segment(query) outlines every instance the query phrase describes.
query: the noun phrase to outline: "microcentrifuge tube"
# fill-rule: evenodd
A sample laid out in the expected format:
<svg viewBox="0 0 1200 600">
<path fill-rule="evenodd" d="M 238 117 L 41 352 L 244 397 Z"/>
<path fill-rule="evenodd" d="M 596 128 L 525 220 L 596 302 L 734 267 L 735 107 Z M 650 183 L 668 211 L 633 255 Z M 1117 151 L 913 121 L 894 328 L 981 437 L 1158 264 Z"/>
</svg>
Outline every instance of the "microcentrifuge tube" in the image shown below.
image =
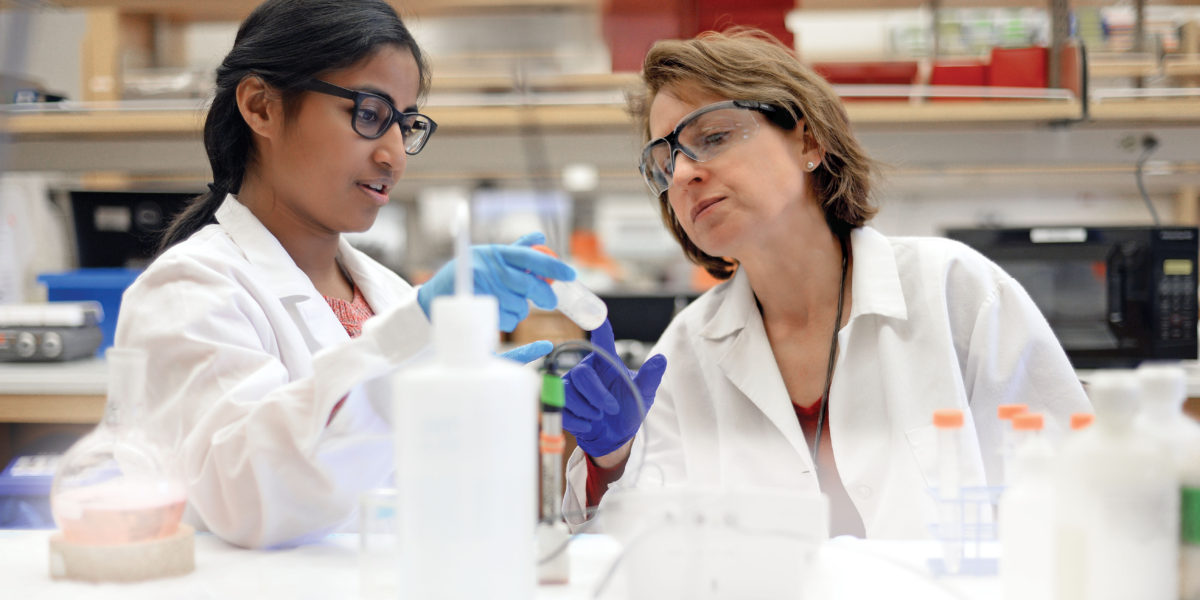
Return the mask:
<svg viewBox="0 0 1200 600">
<path fill-rule="evenodd" d="M 556 309 L 575 323 L 585 331 L 591 331 L 601 326 L 607 317 L 607 308 L 604 302 L 585 286 L 577 281 L 569 281 L 552 280 L 550 285 L 557 298 L 557 304 Z M 551 249 L 543 245 L 536 245 L 532 248 L 553 256 L 558 257 Z"/>
</svg>

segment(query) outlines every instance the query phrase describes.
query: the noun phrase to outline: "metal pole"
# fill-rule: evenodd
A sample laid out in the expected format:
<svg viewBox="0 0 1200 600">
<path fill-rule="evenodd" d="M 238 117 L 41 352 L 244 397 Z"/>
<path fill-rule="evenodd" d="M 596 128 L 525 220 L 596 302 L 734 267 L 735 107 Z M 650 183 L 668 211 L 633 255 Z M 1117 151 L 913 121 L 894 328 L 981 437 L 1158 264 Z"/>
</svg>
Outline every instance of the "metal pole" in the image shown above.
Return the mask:
<svg viewBox="0 0 1200 600">
<path fill-rule="evenodd" d="M 1135 0 L 1134 4 L 1135 12 L 1135 22 L 1133 46 L 1132 51 L 1136 53 L 1146 52 L 1145 25 L 1145 0 Z"/>
<path fill-rule="evenodd" d="M 0 12 L 0 23 L 3 33 L 0 37 L 3 42 L 3 61 L 0 61 L 0 74 L 19 76 L 24 73 L 28 49 L 27 39 L 32 25 L 32 10 L 18 9 L 9 11 Z M 0 128 L 0 176 L 5 172 L 8 158 L 9 135 L 6 128 Z M 0 98 L 0 104 L 9 104 L 13 102 L 14 98 Z M 6 118 L 0 114 L 0 119 Z"/>
<path fill-rule="evenodd" d="M 1051 88 L 1057 88 L 1062 86 L 1061 76 L 1062 66 L 1062 53 L 1067 44 L 1070 33 L 1070 13 L 1069 0 L 1049 0 L 1050 32 L 1047 86 Z"/>
<path fill-rule="evenodd" d="M 930 57 L 931 63 L 936 61 L 940 53 L 940 38 L 939 25 L 942 0 L 930 0 L 931 22 L 931 40 Z"/>
</svg>

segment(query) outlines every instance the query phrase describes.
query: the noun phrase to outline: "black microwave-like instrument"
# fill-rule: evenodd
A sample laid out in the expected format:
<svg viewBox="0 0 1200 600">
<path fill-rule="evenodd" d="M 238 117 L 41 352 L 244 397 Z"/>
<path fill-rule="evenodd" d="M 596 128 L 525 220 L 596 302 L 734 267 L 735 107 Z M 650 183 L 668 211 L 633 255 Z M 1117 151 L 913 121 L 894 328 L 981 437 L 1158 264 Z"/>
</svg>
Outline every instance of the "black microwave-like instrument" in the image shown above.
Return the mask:
<svg viewBox="0 0 1200 600">
<path fill-rule="evenodd" d="M 1198 229 L 1194 227 L 1117 227 L 1055 226 L 1051 227 L 950 229 L 946 236 L 963 242 L 990 258 L 1021 283 L 1041 311 L 1076 368 L 1108 368 L 1131 367 L 1145 360 L 1197 359 L 1197 279 Z"/>
</svg>

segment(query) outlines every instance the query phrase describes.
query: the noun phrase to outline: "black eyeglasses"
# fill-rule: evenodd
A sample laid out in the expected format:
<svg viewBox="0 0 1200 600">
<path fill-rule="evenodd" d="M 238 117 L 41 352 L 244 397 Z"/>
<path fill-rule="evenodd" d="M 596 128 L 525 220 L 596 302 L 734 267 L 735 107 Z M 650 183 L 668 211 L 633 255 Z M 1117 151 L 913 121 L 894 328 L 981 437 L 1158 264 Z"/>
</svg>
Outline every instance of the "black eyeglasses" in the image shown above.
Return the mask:
<svg viewBox="0 0 1200 600">
<path fill-rule="evenodd" d="M 378 139 L 386 133 L 394 122 L 399 124 L 407 155 L 417 155 L 437 128 L 437 124 L 429 116 L 416 112 L 401 112 L 387 99 L 376 94 L 348 89 L 316 79 L 311 79 L 302 85 L 302 89 L 353 100 L 355 104 L 351 122 L 353 130 L 359 135 L 368 139 Z"/>
<path fill-rule="evenodd" d="M 764 113 L 768 119 L 784 128 L 794 127 L 796 122 L 787 111 L 777 106 L 757 101 L 731 100 L 714 103 L 700 108 L 681 119 L 671 133 L 651 141 L 643 149 L 640 160 L 639 169 L 646 183 L 656 197 L 671 187 L 676 153 L 681 152 L 690 159 L 697 162 L 708 161 L 728 149 L 752 137 L 758 130 L 758 121 L 752 117 L 754 112 Z"/>
</svg>

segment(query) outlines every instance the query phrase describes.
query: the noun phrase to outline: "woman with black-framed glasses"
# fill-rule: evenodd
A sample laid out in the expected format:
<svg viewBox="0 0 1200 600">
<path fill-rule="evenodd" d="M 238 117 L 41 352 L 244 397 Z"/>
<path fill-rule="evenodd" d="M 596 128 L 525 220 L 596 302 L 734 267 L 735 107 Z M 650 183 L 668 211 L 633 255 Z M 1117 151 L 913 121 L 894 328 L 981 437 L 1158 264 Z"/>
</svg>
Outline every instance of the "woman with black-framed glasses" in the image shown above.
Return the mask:
<svg viewBox="0 0 1200 600">
<path fill-rule="evenodd" d="M 363 491 L 392 482 L 391 393 L 383 378 L 430 347 L 431 300 L 452 291 L 454 265 L 447 265 L 417 288 L 346 242 L 343 234 L 370 229 L 412 156 L 422 152 L 438 125 L 416 109 L 430 84 L 423 53 L 392 7 L 384 0 L 268 0 L 241 24 L 234 45 L 217 71 L 215 95 L 205 121 L 204 140 L 214 178 L 207 191 L 175 218 L 163 237 L 161 253 L 124 295 L 115 346 L 145 348 L 149 357 L 146 393 L 152 418 L 145 428 L 170 437 L 188 493 L 188 519 L 235 544 L 253 547 L 291 545 L 317 539 L 349 521 Z M 566 264 L 527 247 L 545 240 L 533 233 L 515 244 L 473 247 L 474 291 L 499 297 L 498 326 L 509 332 L 529 313 L 528 301 L 549 309 L 557 299 L 543 278 L 571 280 L 575 273 Z M 548 352 L 549 341 L 514 350 L 509 357 L 524 363 Z"/>
<path fill-rule="evenodd" d="M 572 525 L 581 523 L 610 487 L 655 486 L 824 493 L 830 500 L 830 533 L 885 538 L 928 538 L 939 507 L 926 489 L 936 479 L 935 409 L 964 411 L 962 480 L 968 485 L 1001 485 L 998 404 L 1017 401 L 1045 414 L 1048 430 L 1062 430 L 1072 412 L 1091 412 L 1082 387 L 1045 319 L 1019 284 L 989 260 L 960 244 L 943 239 L 888 237 L 865 224 L 877 211 L 869 195 L 873 164 L 855 138 L 845 109 L 833 89 L 787 48 L 761 31 L 735 31 L 656 43 L 644 59 L 642 93 L 630 103 L 647 142 L 636 161 L 666 225 L 689 259 L 722 282 L 676 316 L 634 378 L 645 407 L 606 363 L 589 356 L 567 374 L 563 425 L 580 443 L 569 463 L 564 511 Z M 603 326 L 598 344 L 612 343 Z"/>
</svg>

